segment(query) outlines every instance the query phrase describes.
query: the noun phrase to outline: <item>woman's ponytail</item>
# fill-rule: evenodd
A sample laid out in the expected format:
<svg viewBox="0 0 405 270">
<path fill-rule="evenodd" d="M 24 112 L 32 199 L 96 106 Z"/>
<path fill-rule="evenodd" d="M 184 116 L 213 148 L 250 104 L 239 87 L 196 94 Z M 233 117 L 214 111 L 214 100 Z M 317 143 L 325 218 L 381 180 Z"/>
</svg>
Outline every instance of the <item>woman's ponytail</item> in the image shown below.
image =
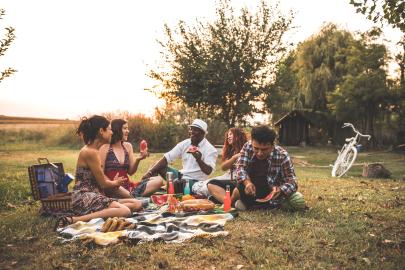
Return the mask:
<svg viewBox="0 0 405 270">
<path fill-rule="evenodd" d="M 87 144 L 91 143 L 96 139 L 98 132 L 100 128 L 107 129 L 107 128 L 110 123 L 106 118 L 102 116 L 95 115 L 89 118 L 85 117 L 81 117 L 81 121 L 78 128 L 76 132 L 78 135 L 82 137 L 83 141 Z"/>
</svg>

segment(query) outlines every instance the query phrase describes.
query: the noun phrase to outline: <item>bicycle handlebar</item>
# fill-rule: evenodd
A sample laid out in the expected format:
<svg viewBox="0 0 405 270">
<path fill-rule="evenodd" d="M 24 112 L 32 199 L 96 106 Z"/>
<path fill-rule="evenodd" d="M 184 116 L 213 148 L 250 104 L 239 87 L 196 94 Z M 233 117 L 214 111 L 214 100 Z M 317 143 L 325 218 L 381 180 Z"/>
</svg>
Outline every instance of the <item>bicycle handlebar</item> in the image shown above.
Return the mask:
<svg viewBox="0 0 405 270">
<path fill-rule="evenodd" d="M 351 127 L 355 133 L 356 133 L 362 137 L 367 137 L 369 141 L 371 138 L 371 136 L 369 135 L 365 135 L 361 133 L 357 130 L 355 128 L 353 125 L 354 124 L 348 123 L 344 123 L 342 127 L 343 128 L 347 127 Z"/>
</svg>

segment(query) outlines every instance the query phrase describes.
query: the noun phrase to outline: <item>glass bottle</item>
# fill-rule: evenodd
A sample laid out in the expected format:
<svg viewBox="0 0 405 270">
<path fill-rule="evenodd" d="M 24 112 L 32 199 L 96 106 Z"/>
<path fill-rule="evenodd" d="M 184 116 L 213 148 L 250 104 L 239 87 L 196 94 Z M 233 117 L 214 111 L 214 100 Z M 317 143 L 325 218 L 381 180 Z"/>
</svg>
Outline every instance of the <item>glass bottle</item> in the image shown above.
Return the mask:
<svg viewBox="0 0 405 270">
<path fill-rule="evenodd" d="M 230 211 L 231 207 L 231 201 L 230 190 L 230 186 L 228 185 L 226 185 L 226 190 L 224 199 L 223 210 L 226 212 Z"/>
<path fill-rule="evenodd" d="M 167 183 L 168 181 L 167 193 L 170 194 L 174 194 L 174 186 L 173 179 L 174 175 L 173 172 L 167 172 L 166 177 Z"/>
<path fill-rule="evenodd" d="M 189 181 L 188 179 L 185 179 L 186 183 L 184 189 L 184 195 L 189 195 L 190 194 L 190 190 Z"/>
</svg>

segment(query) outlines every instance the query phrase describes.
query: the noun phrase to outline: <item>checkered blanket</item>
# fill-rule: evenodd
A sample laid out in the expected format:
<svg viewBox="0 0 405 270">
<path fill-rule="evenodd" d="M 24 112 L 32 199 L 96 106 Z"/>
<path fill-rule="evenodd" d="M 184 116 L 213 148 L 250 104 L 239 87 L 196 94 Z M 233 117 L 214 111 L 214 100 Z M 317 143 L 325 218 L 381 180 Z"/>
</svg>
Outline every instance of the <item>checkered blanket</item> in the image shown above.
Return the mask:
<svg viewBox="0 0 405 270">
<path fill-rule="evenodd" d="M 76 240 L 80 240 L 88 242 L 93 242 L 99 245 L 107 245 L 117 243 L 121 241 L 129 242 L 135 244 L 153 241 L 163 241 L 167 243 L 179 243 L 190 240 L 197 237 L 204 238 L 209 238 L 221 236 L 227 236 L 228 232 L 224 230 L 224 226 L 227 221 L 234 219 L 233 215 L 229 213 L 185 216 L 173 215 L 159 211 L 149 211 L 151 212 L 137 213 L 134 217 L 125 219 L 128 221 L 137 224 L 136 229 L 102 233 L 100 230 L 105 221 L 101 218 L 94 219 L 88 222 L 77 222 L 66 227 L 58 230 L 63 242 Z"/>
</svg>

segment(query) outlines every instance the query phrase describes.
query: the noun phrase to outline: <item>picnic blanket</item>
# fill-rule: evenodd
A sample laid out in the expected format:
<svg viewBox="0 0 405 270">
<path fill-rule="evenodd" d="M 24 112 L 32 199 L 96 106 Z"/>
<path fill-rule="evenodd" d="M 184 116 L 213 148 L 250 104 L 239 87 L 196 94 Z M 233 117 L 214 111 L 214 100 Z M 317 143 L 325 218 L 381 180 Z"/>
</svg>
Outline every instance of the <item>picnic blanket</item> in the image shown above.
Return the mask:
<svg viewBox="0 0 405 270">
<path fill-rule="evenodd" d="M 153 241 L 163 241 L 167 243 L 180 243 L 198 237 L 205 238 L 209 238 L 221 236 L 227 236 L 228 232 L 224 230 L 224 226 L 227 221 L 234 219 L 233 215 L 229 213 L 217 214 L 200 214 L 188 216 L 170 215 L 161 211 L 146 211 L 148 212 L 138 213 L 133 217 L 125 220 L 137 224 L 136 229 L 118 231 L 103 233 L 100 230 L 105 221 L 101 218 L 94 219 L 88 222 L 77 222 L 66 227 L 58 230 L 63 242 L 78 240 L 95 243 L 103 246 L 117 243 L 123 240 L 135 244 Z"/>
</svg>

